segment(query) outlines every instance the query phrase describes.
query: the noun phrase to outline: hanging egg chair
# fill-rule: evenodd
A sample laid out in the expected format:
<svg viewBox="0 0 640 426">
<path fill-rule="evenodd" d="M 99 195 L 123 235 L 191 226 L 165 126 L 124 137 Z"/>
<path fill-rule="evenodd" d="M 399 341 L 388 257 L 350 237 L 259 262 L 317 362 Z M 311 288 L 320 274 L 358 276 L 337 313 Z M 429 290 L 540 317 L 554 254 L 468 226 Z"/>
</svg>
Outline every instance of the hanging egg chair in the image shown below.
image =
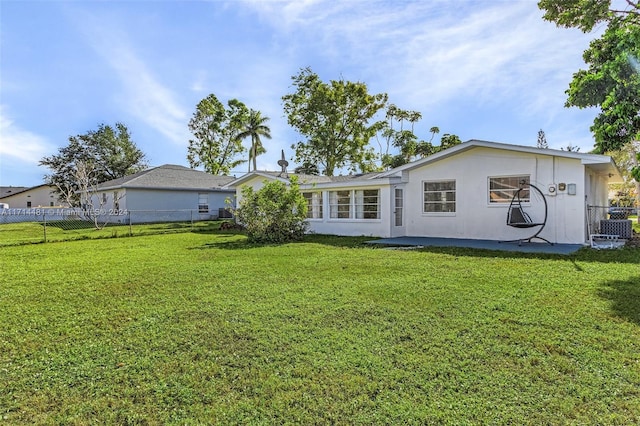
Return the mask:
<svg viewBox="0 0 640 426">
<path fill-rule="evenodd" d="M 518 242 L 520 246 L 524 242 L 532 242 L 533 239 L 538 239 L 552 245 L 554 244 L 539 235 L 544 228 L 546 224 L 548 213 L 548 207 L 546 199 L 542 191 L 536 186 L 524 180 L 520 182 L 520 187 L 513 196 L 508 209 L 506 224 L 511 227 L 525 229 L 533 228 L 534 234 L 528 237 L 504 242 Z M 544 212 L 542 216 L 539 211 L 535 221 L 524 208 L 522 196 L 527 189 L 529 192 L 529 199 L 532 199 L 532 189 L 537 194 L 542 201 L 544 206 Z"/>
</svg>

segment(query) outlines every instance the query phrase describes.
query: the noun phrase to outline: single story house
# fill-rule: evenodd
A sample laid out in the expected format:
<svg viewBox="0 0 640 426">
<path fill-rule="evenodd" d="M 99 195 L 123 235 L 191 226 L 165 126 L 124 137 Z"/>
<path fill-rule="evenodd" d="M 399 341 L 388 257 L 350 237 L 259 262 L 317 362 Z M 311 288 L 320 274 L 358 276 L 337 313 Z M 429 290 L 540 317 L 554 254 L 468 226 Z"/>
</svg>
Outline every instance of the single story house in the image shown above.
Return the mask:
<svg viewBox="0 0 640 426">
<path fill-rule="evenodd" d="M 7 208 L 16 209 L 25 209 L 48 207 L 68 207 L 67 203 L 60 200 L 54 192 L 54 187 L 46 184 L 43 184 L 32 187 L 0 187 L 0 204 L 8 205 Z"/>
<path fill-rule="evenodd" d="M 506 225 L 511 200 L 523 181 L 541 189 L 541 195 L 531 189 L 522 193 L 522 208 L 535 222 L 547 219 L 539 236 L 553 243 L 585 244 L 589 239 L 589 233 L 599 224 L 598 210 L 589 206 L 607 206 L 608 183 L 621 182 L 622 178 L 614 161 L 609 156 L 523 146 L 477 140 L 471 140 L 430 156 L 385 172 L 335 177 L 298 175 L 301 190 L 308 201 L 308 221 L 311 232 L 336 235 L 389 237 L 414 236 L 495 240 L 500 241 L 526 239 L 533 231 Z M 266 180 L 278 179 L 288 182 L 288 175 L 276 172 L 253 171 L 226 185 L 236 190 L 236 203 L 240 202 L 242 186 L 248 185 L 258 190 Z"/>
<path fill-rule="evenodd" d="M 92 197 L 92 206 L 110 214 L 131 214 L 132 222 L 143 222 L 185 220 L 200 220 L 215 219 L 222 215 L 227 216 L 225 199 L 233 197 L 234 191 L 224 186 L 235 179 L 229 176 L 220 176 L 178 165 L 167 164 L 158 167 L 154 167 L 125 177 L 101 183 Z"/>
<path fill-rule="evenodd" d="M 3 198 L 9 195 L 16 194 L 14 193 L 25 191 L 23 190 L 29 189 L 29 187 L 19 186 L 0 186 L 0 198 Z"/>
</svg>

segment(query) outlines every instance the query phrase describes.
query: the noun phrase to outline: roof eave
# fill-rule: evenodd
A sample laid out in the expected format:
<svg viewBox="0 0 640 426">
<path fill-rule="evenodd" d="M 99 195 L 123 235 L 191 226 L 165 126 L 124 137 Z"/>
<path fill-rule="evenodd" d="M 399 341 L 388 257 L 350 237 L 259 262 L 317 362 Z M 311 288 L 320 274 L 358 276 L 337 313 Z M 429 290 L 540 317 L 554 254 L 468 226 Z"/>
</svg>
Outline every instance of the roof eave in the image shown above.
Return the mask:
<svg viewBox="0 0 640 426">
<path fill-rule="evenodd" d="M 183 191 L 211 191 L 228 192 L 233 190 L 223 187 L 182 187 L 160 186 L 146 186 L 127 185 L 123 186 L 116 186 L 112 187 L 98 188 L 98 191 L 105 191 L 117 189 L 126 189 L 149 190 L 160 190 Z"/>
<path fill-rule="evenodd" d="M 299 185 L 301 189 L 318 189 L 337 188 L 360 187 L 383 186 L 400 183 L 401 178 L 399 177 L 392 176 L 390 177 L 372 179 L 368 178 L 358 180 L 358 179 L 336 182 L 335 181 L 329 182 L 320 182 L 301 184 Z"/>
</svg>

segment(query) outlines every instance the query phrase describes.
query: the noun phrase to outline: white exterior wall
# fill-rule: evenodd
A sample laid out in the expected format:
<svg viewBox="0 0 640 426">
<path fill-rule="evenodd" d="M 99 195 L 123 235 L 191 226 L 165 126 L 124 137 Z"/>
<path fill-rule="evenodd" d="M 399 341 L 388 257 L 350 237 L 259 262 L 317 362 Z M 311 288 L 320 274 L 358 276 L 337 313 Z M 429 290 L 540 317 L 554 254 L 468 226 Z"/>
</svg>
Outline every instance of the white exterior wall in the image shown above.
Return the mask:
<svg viewBox="0 0 640 426">
<path fill-rule="evenodd" d="M 113 190 L 98 192 L 92 195 L 91 200 L 92 205 L 96 208 L 102 207 L 101 208 L 106 211 L 113 211 L 116 207 L 120 210 L 127 210 L 127 196 L 126 198 L 127 190 L 125 189 L 118 189 L 117 191 Z M 117 206 L 114 203 L 114 192 L 117 192 L 118 202 Z M 106 195 L 104 202 L 103 200 L 103 196 Z"/>
<path fill-rule="evenodd" d="M 564 183 L 568 186 L 575 183 L 576 195 L 570 195 L 567 187 L 563 190 L 557 189 L 555 196 L 545 192 L 549 205 L 548 233 L 550 241 L 560 243 L 569 243 L 578 244 L 586 242 L 588 238 L 586 231 L 586 216 L 584 174 L 585 169 L 579 160 L 555 157 L 555 167 L 552 175 L 548 178 L 549 184 L 555 184 L 556 189 L 560 183 Z"/>
<path fill-rule="evenodd" d="M 579 160 L 558 158 L 546 155 L 537 155 L 479 147 L 413 170 L 409 170 L 406 187 L 407 235 L 414 236 L 500 240 L 513 240 L 532 236 L 538 228 L 519 229 L 505 225 L 509 204 L 489 204 L 489 177 L 529 175 L 531 183 L 542 189 L 548 203 L 548 216 L 546 225 L 540 236 L 557 243 L 583 243 L 585 239 L 584 179 L 583 174 L 584 167 Z M 456 180 L 456 213 L 423 213 L 423 181 Z M 576 183 L 577 195 L 568 195 L 566 190 L 551 196 L 548 190 L 549 185 L 561 183 Z M 542 206 L 532 194 L 531 213 L 540 213 Z M 543 217 L 531 217 L 535 222 Z"/>
<path fill-rule="evenodd" d="M 42 186 L 23 191 L 14 195 L 7 196 L 0 201 L 1 202 L 9 205 L 9 208 L 15 209 L 20 208 L 28 208 L 31 202 L 30 208 L 45 207 L 52 207 L 50 206 L 58 207 L 67 206 L 67 204 L 60 202 L 49 186 Z"/>
<path fill-rule="evenodd" d="M 392 201 L 390 197 L 390 185 L 383 186 L 342 186 L 323 189 L 323 219 L 308 219 L 309 231 L 314 233 L 335 235 L 352 236 L 365 236 L 390 237 L 390 212 L 388 207 Z M 379 219 L 333 219 L 329 217 L 329 191 L 338 190 L 359 190 L 362 189 L 379 189 Z M 309 188 L 300 190 L 306 192 L 321 189 L 319 188 Z"/>
<path fill-rule="evenodd" d="M 542 191 L 547 202 L 547 222 L 539 236 L 555 243 L 582 244 L 588 242 L 587 204 L 607 206 L 608 177 L 601 174 L 611 170 L 601 161 L 594 166 L 584 165 L 580 156 L 553 156 L 543 150 L 532 152 L 478 146 L 413 167 L 407 167 L 393 177 L 343 183 L 324 183 L 313 185 L 301 185 L 301 191 L 323 191 L 323 219 L 309 219 L 310 232 L 350 236 L 415 236 L 474 239 L 505 241 L 525 239 L 534 235 L 540 228 L 517 228 L 506 225 L 509 203 L 489 203 L 489 179 L 493 177 L 521 176 L 528 175 L 531 183 Z M 380 188 L 380 220 L 330 219 L 328 191 L 346 189 L 367 189 Z M 456 211 L 452 213 L 423 213 L 423 182 L 456 180 Z M 535 223 L 544 220 L 544 202 L 532 188 L 530 202 L 522 205 Z M 396 187 L 404 190 L 403 227 L 394 226 L 394 194 Z M 251 185 L 256 191 L 262 187 L 265 177 L 257 176 L 245 181 L 242 185 Z M 575 187 L 575 193 L 570 193 L 569 187 Z M 237 190 L 238 199 L 241 190 L 240 186 Z"/>
<path fill-rule="evenodd" d="M 389 184 L 383 185 L 373 181 L 369 184 L 360 182 L 360 185 L 348 184 L 333 184 L 329 186 L 325 184 L 307 185 L 301 183 L 300 188 L 301 192 L 314 192 L 321 191 L 323 198 L 323 219 L 308 219 L 309 228 L 308 232 L 312 233 L 351 236 L 367 236 L 390 237 L 390 214 L 389 207 L 392 201 L 390 197 L 390 188 Z M 358 190 L 361 189 L 379 189 L 379 199 L 380 219 L 331 219 L 329 209 L 329 191 L 340 190 Z M 238 187 L 236 193 L 236 205 L 240 205 L 242 186 L 250 186 L 256 191 L 260 190 L 264 185 L 266 177 L 258 176 L 247 180 Z"/>
</svg>

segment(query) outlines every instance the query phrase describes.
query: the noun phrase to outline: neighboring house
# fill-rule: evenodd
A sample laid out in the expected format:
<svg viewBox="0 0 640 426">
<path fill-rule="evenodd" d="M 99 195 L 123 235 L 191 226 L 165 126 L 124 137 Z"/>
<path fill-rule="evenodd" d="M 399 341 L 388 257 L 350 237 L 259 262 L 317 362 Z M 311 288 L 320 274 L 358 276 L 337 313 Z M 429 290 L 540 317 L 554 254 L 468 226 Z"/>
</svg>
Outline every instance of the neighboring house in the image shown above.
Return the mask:
<svg viewBox="0 0 640 426">
<path fill-rule="evenodd" d="M 14 193 L 21 192 L 29 188 L 30 187 L 25 187 L 19 186 L 21 187 L 9 186 L 0 186 L 0 198 L 3 198 L 9 195 L 16 194 Z"/>
<path fill-rule="evenodd" d="M 152 168 L 121 178 L 105 182 L 99 185 L 92 201 L 93 206 L 109 213 L 114 212 L 136 212 L 135 221 L 172 220 L 182 220 L 191 218 L 199 220 L 217 218 L 225 207 L 225 200 L 233 196 L 235 191 L 222 187 L 235 179 L 228 176 L 218 176 L 182 166 L 169 164 Z M 180 217 L 167 214 L 164 219 L 158 215 L 160 211 L 171 212 L 184 212 Z"/>
<path fill-rule="evenodd" d="M 531 230 L 507 226 L 507 214 L 510 203 L 522 180 L 529 182 L 542 190 L 548 206 L 547 223 L 540 236 L 554 243 L 587 243 L 589 230 L 600 220 L 588 206 L 607 206 L 608 183 L 621 181 L 621 175 L 614 162 L 609 156 L 538 148 L 475 140 L 471 140 L 422 159 L 385 172 L 333 177 L 299 175 L 300 188 L 308 202 L 308 221 L 311 232 L 336 235 L 392 237 L 399 236 L 417 236 L 496 240 L 501 241 L 522 239 L 531 235 Z M 279 179 L 287 182 L 288 178 L 280 173 L 254 171 L 230 183 L 227 187 L 236 189 L 237 203 L 241 196 L 241 186 L 249 185 L 257 189 L 267 180 Z M 536 222 L 544 213 L 544 201 L 531 190 L 531 195 L 526 194 L 524 208 Z"/>
<path fill-rule="evenodd" d="M 46 207 L 67 207 L 68 204 L 59 200 L 53 191 L 54 187 L 44 184 L 32 187 L 0 187 L 0 203 L 8 205 L 9 208 L 16 209 Z"/>
</svg>

